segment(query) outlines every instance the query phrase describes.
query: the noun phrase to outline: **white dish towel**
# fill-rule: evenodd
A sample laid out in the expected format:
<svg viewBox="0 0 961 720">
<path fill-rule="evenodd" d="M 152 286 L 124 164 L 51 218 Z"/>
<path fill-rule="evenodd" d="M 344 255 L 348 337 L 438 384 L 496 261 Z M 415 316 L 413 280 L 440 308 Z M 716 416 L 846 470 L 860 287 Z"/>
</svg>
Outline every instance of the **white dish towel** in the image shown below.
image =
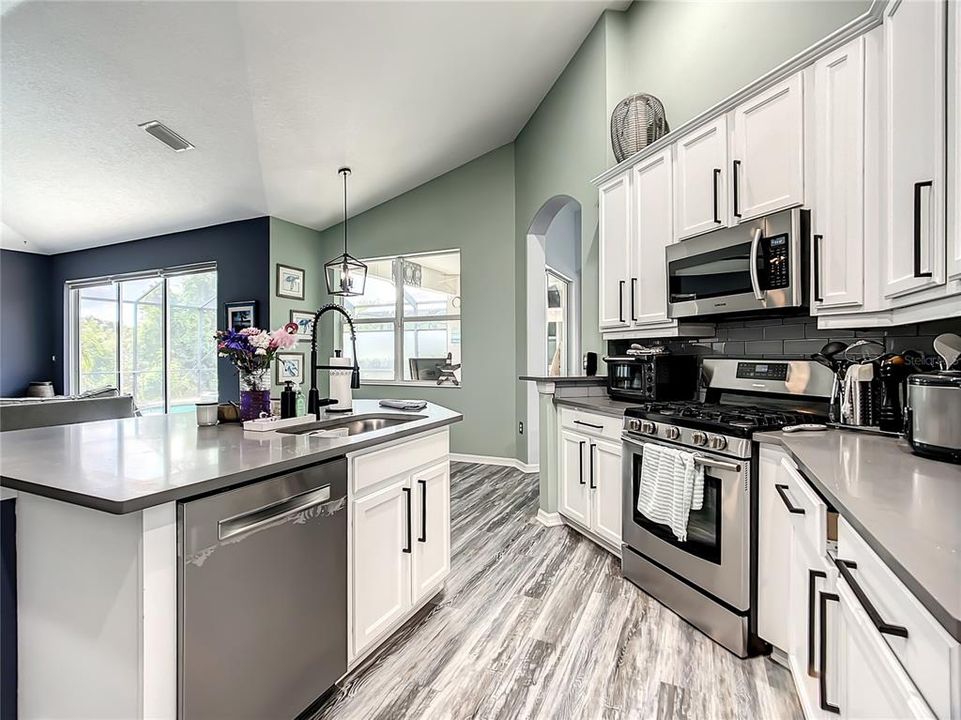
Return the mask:
<svg viewBox="0 0 961 720">
<path fill-rule="evenodd" d="M 690 511 L 702 509 L 704 494 L 704 474 L 703 467 L 695 463 L 694 454 L 669 447 L 648 443 L 644 447 L 638 497 L 637 510 L 654 522 L 668 525 L 678 540 L 684 542 L 687 538 L 687 529 Z"/>
</svg>

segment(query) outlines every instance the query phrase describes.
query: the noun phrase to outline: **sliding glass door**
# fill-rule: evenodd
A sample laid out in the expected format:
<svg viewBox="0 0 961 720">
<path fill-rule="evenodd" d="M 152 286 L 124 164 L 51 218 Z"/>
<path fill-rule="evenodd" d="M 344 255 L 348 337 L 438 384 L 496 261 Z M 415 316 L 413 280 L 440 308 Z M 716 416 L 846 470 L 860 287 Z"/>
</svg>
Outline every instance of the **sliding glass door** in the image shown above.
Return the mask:
<svg viewBox="0 0 961 720">
<path fill-rule="evenodd" d="M 117 387 L 122 394 L 131 394 L 143 414 L 191 411 L 195 403 L 216 400 L 218 396 L 216 347 L 213 338 L 217 322 L 217 275 L 215 267 L 201 267 L 81 281 L 67 284 L 70 291 L 72 353 L 71 358 L 71 387 L 73 393 L 83 393 L 105 387 Z"/>
</svg>

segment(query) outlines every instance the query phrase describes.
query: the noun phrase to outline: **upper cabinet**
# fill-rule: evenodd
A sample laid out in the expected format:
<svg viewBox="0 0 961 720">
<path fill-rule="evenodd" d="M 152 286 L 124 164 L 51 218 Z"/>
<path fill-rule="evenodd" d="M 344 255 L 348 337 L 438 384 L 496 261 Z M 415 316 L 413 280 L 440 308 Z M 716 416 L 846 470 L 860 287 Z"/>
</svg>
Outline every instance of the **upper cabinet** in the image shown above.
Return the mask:
<svg viewBox="0 0 961 720">
<path fill-rule="evenodd" d="M 736 107 L 733 112 L 731 175 L 732 214 L 735 222 L 744 221 L 804 203 L 803 164 L 803 86 L 800 74 L 795 74 Z"/>
<path fill-rule="evenodd" d="M 864 194 L 865 102 L 865 38 L 861 37 L 815 62 L 813 73 L 813 129 L 810 135 L 813 145 L 808 154 L 811 163 L 814 185 L 810 203 L 812 208 L 812 309 L 815 313 L 823 308 L 861 305 L 864 297 Z"/>
<path fill-rule="evenodd" d="M 961 2 L 953 2 L 948 5 L 949 13 L 948 24 L 948 100 L 947 107 L 949 174 L 948 187 L 955 189 L 947 196 L 948 212 L 948 245 L 947 272 L 949 279 L 955 280 L 961 287 L 961 193 L 959 189 L 961 181 Z"/>
<path fill-rule="evenodd" d="M 673 242 L 672 203 L 672 160 L 669 148 L 650 157 L 634 168 L 633 186 L 635 197 L 635 234 L 633 272 L 630 282 L 630 317 L 634 324 L 655 324 L 669 322 L 667 315 L 667 295 L 665 261 L 665 248 Z"/>
<path fill-rule="evenodd" d="M 674 145 L 675 161 L 674 184 L 674 214 L 675 236 L 680 240 L 695 236 L 728 225 L 730 216 L 728 194 L 728 139 L 727 116 L 723 115 L 683 137 Z"/>
<path fill-rule="evenodd" d="M 885 59 L 884 74 L 887 129 L 882 151 L 887 161 L 884 296 L 893 298 L 943 284 L 945 280 L 945 97 L 947 0 L 901 0 L 886 6 L 884 21 Z"/>
<path fill-rule="evenodd" d="M 610 180 L 599 188 L 599 231 L 600 237 L 599 260 L 599 325 L 601 329 L 621 328 L 628 326 L 628 318 L 625 312 L 625 300 L 631 256 L 630 248 L 632 232 L 632 201 L 630 187 L 631 173 L 627 172 Z"/>
</svg>

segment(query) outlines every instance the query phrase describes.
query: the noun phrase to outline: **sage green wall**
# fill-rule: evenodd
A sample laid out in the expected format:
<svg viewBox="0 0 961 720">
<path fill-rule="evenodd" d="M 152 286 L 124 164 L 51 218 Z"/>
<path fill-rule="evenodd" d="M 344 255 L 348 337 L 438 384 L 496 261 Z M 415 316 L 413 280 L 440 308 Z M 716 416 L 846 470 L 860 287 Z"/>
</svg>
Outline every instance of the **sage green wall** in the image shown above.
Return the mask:
<svg viewBox="0 0 961 720">
<path fill-rule="evenodd" d="M 606 168 L 607 133 L 605 116 L 607 75 L 607 23 L 611 13 L 605 12 L 515 140 L 515 236 L 517 341 L 517 374 L 524 374 L 526 367 L 526 236 L 536 213 L 552 197 L 562 195 L 571 197 L 580 204 L 581 230 L 581 352 L 600 351 L 602 343 L 597 325 L 598 309 L 598 268 L 597 193 L 590 180 Z M 521 383 L 515 383 L 516 420 L 527 422 L 526 387 Z M 528 458 L 526 438 L 518 436 L 516 450 L 518 459 L 536 463 L 536 458 Z"/>
<path fill-rule="evenodd" d="M 359 398 L 384 398 L 425 399 L 460 411 L 465 419 L 451 428 L 452 452 L 512 458 L 516 457 L 515 387 L 517 383 L 515 361 L 514 214 L 514 145 L 506 145 L 400 196 L 350 219 L 349 250 L 356 257 L 364 258 L 457 248 L 461 250 L 462 324 L 462 387 L 365 385 L 353 394 Z M 336 255 L 342 246 L 342 225 L 338 225 L 320 233 L 324 257 Z M 325 338 L 331 333 L 329 327 L 320 328 Z"/>
<path fill-rule="evenodd" d="M 620 98 L 634 92 L 645 92 L 655 95 L 664 103 L 669 124 L 672 128 L 680 126 L 767 72 L 825 37 L 867 10 L 871 2 L 791 0 L 760 2 L 719 2 L 715 0 L 679 2 L 659 0 L 643 0 L 632 4 L 625 14 L 627 74 L 615 79 L 619 84 L 608 103 L 608 115 Z"/>
<path fill-rule="evenodd" d="M 314 311 L 327 301 L 326 288 L 323 273 L 323 264 L 327 258 L 321 250 L 321 235 L 318 231 L 279 219 L 271 217 L 269 226 L 270 240 L 269 262 L 270 288 L 269 327 L 274 330 L 290 320 L 290 309 Z M 278 263 L 305 269 L 305 299 L 301 301 L 276 296 L 276 267 Z M 309 360 L 309 342 L 298 342 L 290 352 L 304 352 L 305 360 Z M 279 397 L 282 387 L 275 384 L 272 393 L 273 397 Z M 310 385 L 309 379 L 305 378 L 304 389 L 305 394 Z M 322 389 L 326 392 L 326 377 L 318 377 L 323 382 Z"/>
</svg>

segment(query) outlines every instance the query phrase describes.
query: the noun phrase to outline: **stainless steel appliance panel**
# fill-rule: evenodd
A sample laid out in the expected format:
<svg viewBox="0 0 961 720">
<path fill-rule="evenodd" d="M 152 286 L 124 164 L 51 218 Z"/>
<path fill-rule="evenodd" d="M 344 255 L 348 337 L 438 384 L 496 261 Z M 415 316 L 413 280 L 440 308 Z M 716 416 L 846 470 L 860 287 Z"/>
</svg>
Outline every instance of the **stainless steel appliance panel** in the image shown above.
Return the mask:
<svg viewBox="0 0 961 720">
<path fill-rule="evenodd" d="M 667 246 L 666 263 L 669 317 L 678 318 L 737 312 L 796 307 L 804 305 L 804 270 L 809 229 L 809 211 L 796 208 Z"/>
<path fill-rule="evenodd" d="M 341 459 L 178 505 L 179 559 L 178 572 L 179 716 L 185 720 L 217 718 L 294 718 L 347 672 L 347 558 L 346 459 Z"/>
<path fill-rule="evenodd" d="M 737 610 L 748 611 L 750 603 L 750 461 L 717 455 L 707 452 L 695 452 L 705 468 L 705 510 L 711 512 L 704 520 L 713 519 L 715 529 L 706 531 L 717 535 L 700 544 L 689 525 L 689 542 L 680 544 L 669 532 L 662 532 L 636 510 L 636 489 L 644 447 L 651 444 L 624 434 L 622 466 L 623 480 L 623 513 L 622 524 L 623 542 Z M 714 501 L 709 500 L 714 487 Z M 697 531 L 696 522 L 692 530 Z"/>
<path fill-rule="evenodd" d="M 906 425 L 907 438 L 915 453 L 961 464 L 961 371 L 947 371 L 946 372 L 914 375 L 908 378 Z"/>
</svg>

